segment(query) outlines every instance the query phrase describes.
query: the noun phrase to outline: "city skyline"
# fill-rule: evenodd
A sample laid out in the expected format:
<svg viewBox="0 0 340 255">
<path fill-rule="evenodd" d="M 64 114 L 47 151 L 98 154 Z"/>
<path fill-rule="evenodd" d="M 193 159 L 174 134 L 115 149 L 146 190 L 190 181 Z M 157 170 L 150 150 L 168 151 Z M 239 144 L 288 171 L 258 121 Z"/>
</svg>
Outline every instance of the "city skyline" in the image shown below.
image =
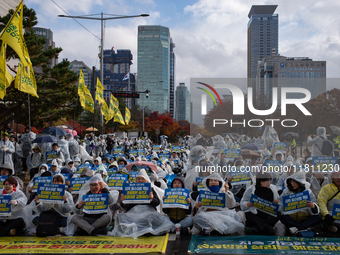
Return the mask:
<svg viewBox="0 0 340 255">
<path fill-rule="evenodd" d="M 248 12 L 252 5 L 279 4 L 275 12 L 280 14 L 279 25 L 279 54 L 286 56 L 309 57 L 315 60 L 324 60 L 328 62 L 327 78 L 335 78 L 339 76 L 337 60 L 340 56 L 340 36 L 338 30 L 340 19 L 337 14 L 340 3 L 334 2 L 326 3 L 315 1 L 286 1 L 282 3 L 277 3 L 270 1 L 232 1 L 234 2 L 218 1 L 210 2 L 206 0 L 194 1 L 154 1 L 150 0 L 136 1 L 132 5 L 119 1 L 83 1 L 82 5 L 61 0 L 54 1 L 71 15 L 84 15 L 103 12 L 125 15 L 148 13 L 150 17 L 125 20 L 110 21 L 106 22 L 105 36 L 105 48 L 130 49 L 133 55 L 137 57 L 137 25 L 160 25 L 170 27 L 171 36 L 176 44 L 175 52 L 176 56 L 176 76 L 175 83 L 176 87 L 181 82 L 189 83 L 190 77 L 246 77 L 247 35 Z M 66 14 L 51 1 L 26 0 L 25 2 L 28 7 L 36 10 L 38 18 L 38 26 L 53 30 L 56 46 L 64 48 L 59 59 L 65 58 L 83 60 L 89 67 L 94 65 L 99 68 L 98 50 L 99 40 L 72 20 L 59 18 L 57 14 Z M 96 35 L 100 36 L 100 23 L 78 20 Z M 133 65 L 131 72 L 135 73 L 138 65 Z M 63 40 L 68 37 L 68 41 Z"/>
</svg>

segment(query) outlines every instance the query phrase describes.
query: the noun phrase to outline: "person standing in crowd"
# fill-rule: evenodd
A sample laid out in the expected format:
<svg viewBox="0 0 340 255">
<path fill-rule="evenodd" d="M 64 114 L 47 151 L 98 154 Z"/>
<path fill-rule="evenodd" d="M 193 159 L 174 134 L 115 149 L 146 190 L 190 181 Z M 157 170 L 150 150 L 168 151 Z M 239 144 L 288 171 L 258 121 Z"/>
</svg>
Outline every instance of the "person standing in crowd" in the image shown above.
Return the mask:
<svg viewBox="0 0 340 255">
<path fill-rule="evenodd" d="M 51 163 L 53 159 L 57 159 L 56 160 L 59 166 L 63 166 L 62 165 L 64 162 L 64 158 L 63 154 L 59 148 L 58 147 L 58 143 L 53 143 L 52 146 L 52 150 L 49 152 L 57 152 L 57 157 L 55 158 L 48 159 L 46 158 L 45 161 L 48 165 L 49 164 Z M 46 157 L 46 154 L 45 156 Z"/>
<path fill-rule="evenodd" d="M 106 139 L 106 146 L 107 144 L 106 149 L 108 153 L 108 154 L 112 154 L 113 145 L 113 141 L 111 137 L 111 135 L 108 135 Z"/>
<path fill-rule="evenodd" d="M 323 145 L 324 141 L 326 141 L 328 140 L 326 134 L 326 128 L 322 127 L 318 127 L 317 130 L 317 135 L 309 136 L 308 136 L 307 140 L 307 144 L 310 145 L 312 145 L 312 149 L 311 156 L 324 156 L 324 155 L 321 150 L 322 150 Z M 327 156 L 329 156 L 328 154 Z"/>
<path fill-rule="evenodd" d="M 29 126 L 28 125 L 25 129 L 24 135 L 23 133 L 20 138 L 21 145 L 22 143 L 23 157 L 22 161 L 23 167 L 23 171 L 27 171 L 27 166 L 26 162 L 28 157 L 32 151 L 32 141 L 35 139 L 36 135 L 36 134 L 32 132 Z"/>
<path fill-rule="evenodd" d="M 9 134 L 3 131 L 2 138 L 0 141 L 0 165 L 7 164 L 9 164 L 14 170 L 14 163 L 13 165 L 12 155 L 15 151 L 14 145 L 13 144 L 9 139 Z"/>
<path fill-rule="evenodd" d="M 21 146 L 18 144 L 16 136 L 13 132 L 11 135 L 10 133 L 10 140 L 13 144 L 15 150 L 12 156 L 14 169 L 15 170 L 15 174 L 20 174 L 20 173 L 22 169 L 22 162 L 23 154 Z"/>
</svg>

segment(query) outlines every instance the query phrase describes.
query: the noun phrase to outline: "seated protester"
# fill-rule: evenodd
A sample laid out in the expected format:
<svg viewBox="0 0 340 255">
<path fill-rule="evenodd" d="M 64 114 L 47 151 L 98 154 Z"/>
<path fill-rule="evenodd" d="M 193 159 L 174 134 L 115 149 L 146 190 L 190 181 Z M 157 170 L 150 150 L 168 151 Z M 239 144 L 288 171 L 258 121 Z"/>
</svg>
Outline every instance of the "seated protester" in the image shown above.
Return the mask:
<svg viewBox="0 0 340 255">
<path fill-rule="evenodd" d="M 65 195 L 62 197 L 63 201 L 62 203 L 51 203 L 40 201 L 38 196 L 35 197 L 34 201 L 32 201 L 31 206 L 33 206 L 32 210 L 40 216 L 34 216 L 33 222 L 34 226 L 39 224 L 40 217 L 43 212 L 48 212 L 52 217 L 52 214 L 59 214 L 59 221 L 58 225 L 59 229 L 59 234 L 56 234 L 56 236 L 59 236 L 65 232 L 64 229 L 67 226 L 68 220 L 74 207 L 72 196 L 69 192 L 65 190 Z M 65 180 L 64 176 L 60 174 L 53 175 L 52 184 L 65 184 Z M 48 172 L 42 174 L 48 174 Z"/>
<path fill-rule="evenodd" d="M 105 167 L 103 167 L 105 166 L 101 164 L 100 166 L 99 164 L 99 168 L 98 166 L 94 174 L 99 174 L 97 173 L 101 174 L 102 177 L 105 183 L 106 183 L 108 179 L 108 175 Z"/>
<path fill-rule="evenodd" d="M 45 159 L 45 161 L 47 164 L 51 164 L 52 161 L 56 160 L 58 165 L 61 166 L 63 165 L 61 164 L 63 164 L 65 160 L 64 161 L 64 156 L 60 149 L 58 147 L 58 143 L 53 143 L 52 146 L 52 150 L 49 152 L 57 151 L 58 156 L 56 156 L 58 157 L 52 160 L 52 159 L 47 160 L 46 158 L 46 154 L 44 155 Z"/>
<path fill-rule="evenodd" d="M 69 168 L 71 170 L 72 174 L 75 174 L 77 170 L 75 166 L 74 168 L 74 163 L 71 159 L 67 159 L 66 162 L 65 166 Z"/>
<path fill-rule="evenodd" d="M 93 172 L 89 167 L 85 167 L 82 172 L 81 171 L 80 177 L 91 177 L 95 174 Z M 73 200 L 75 204 L 77 203 L 79 196 L 79 194 L 72 194 Z M 72 188 L 68 188 L 70 189 L 68 190 L 71 194 L 72 191 Z"/>
<path fill-rule="evenodd" d="M 11 206 L 11 216 L 0 216 L 0 236 L 7 236 L 9 235 L 14 236 L 17 232 L 22 230 L 25 226 L 25 221 L 24 221 L 27 216 L 25 216 L 24 210 L 23 210 L 27 202 L 27 198 L 23 192 L 17 189 L 18 183 L 16 179 L 12 175 L 4 181 L 3 185 L 3 195 L 10 195 L 12 199 L 8 202 Z"/>
<path fill-rule="evenodd" d="M 37 172 L 39 166 L 43 163 L 44 159 L 44 158 L 38 145 L 36 144 L 33 148 L 33 153 L 31 153 L 27 158 L 27 162 L 26 160 L 27 167 L 30 173 L 30 178 L 32 179 L 33 177 Z"/>
<path fill-rule="evenodd" d="M 244 213 L 240 211 L 236 213 L 235 210 L 231 210 L 227 209 L 235 207 L 236 202 L 233 194 L 229 190 L 228 184 L 226 184 L 218 173 L 215 173 L 203 179 L 202 183 L 205 187 L 204 191 L 210 191 L 216 193 L 225 193 L 226 203 L 226 207 L 221 209 L 213 209 L 207 208 L 202 206 L 203 203 L 197 202 L 193 210 L 193 224 L 198 231 L 203 234 L 208 235 L 213 231 L 216 231 L 223 235 L 231 234 L 236 232 L 241 233 L 244 228 L 243 221 L 245 220 Z"/>
<path fill-rule="evenodd" d="M 289 230 L 291 234 L 298 234 L 299 231 L 304 230 L 317 225 L 321 223 L 322 219 L 321 215 L 319 213 L 319 208 L 316 202 L 315 197 L 313 193 L 310 189 L 310 184 L 305 181 L 305 172 L 298 172 L 286 178 L 286 182 L 287 188 L 283 192 L 279 198 L 279 202 L 281 215 L 281 221 Z M 283 203 L 282 197 L 305 191 L 306 189 L 309 194 L 311 201 L 307 201 L 306 207 L 301 208 L 296 212 L 284 212 Z"/>
<path fill-rule="evenodd" d="M 90 235 L 106 235 L 107 231 L 106 227 L 111 222 L 111 218 L 110 211 L 106 213 L 92 214 L 88 214 L 83 212 L 83 207 L 85 203 L 82 199 L 84 195 L 95 194 L 108 193 L 108 205 L 115 203 L 117 201 L 117 197 L 115 200 L 109 191 L 107 186 L 104 182 L 100 174 L 96 174 L 82 187 L 79 196 L 80 200 L 75 207 L 75 211 L 76 215 L 72 217 L 72 222 L 79 228 L 83 230 L 82 233 Z M 118 198 L 118 192 L 116 192 L 117 196 Z"/>
<path fill-rule="evenodd" d="M 97 157 L 96 159 L 95 157 L 94 163 L 94 167 L 96 167 L 102 164 L 102 162 L 101 157 Z"/>
<path fill-rule="evenodd" d="M 276 184 L 276 187 L 279 195 L 281 195 L 284 190 L 286 187 L 286 179 L 293 174 L 294 174 L 295 171 L 293 162 L 289 161 L 285 164 L 284 165 L 288 167 L 288 172 L 283 173 L 279 178 Z"/>
<path fill-rule="evenodd" d="M 175 208 L 163 208 L 163 212 L 168 215 L 171 221 L 175 224 L 179 223 L 181 226 L 181 231 L 183 232 L 187 232 L 187 228 L 191 228 L 193 224 L 192 217 L 190 216 L 192 209 L 190 198 L 188 198 L 187 201 L 189 205 L 189 209 Z M 171 184 L 171 188 L 185 188 L 184 182 L 182 178 L 177 177 L 175 178 L 174 178 Z M 175 230 L 175 225 L 173 225 L 170 230 L 172 232 L 176 231 Z M 163 201 L 164 199 L 166 197 L 163 197 Z"/>
<path fill-rule="evenodd" d="M 323 221 L 329 231 L 335 233 L 339 230 L 338 229 L 334 224 L 335 219 L 332 217 L 332 213 L 334 204 L 340 204 L 340 173 L 338 172 L 332 172 L 331 177 L 332 183 L 326 185 L 322 187 L 319 193 L 317 200 L 318 205 L 320 209 L 320 212 L 323 218 Z"/>
<path fill-rule="evenodd" d="M 327 175 L 322 173 L 313 173 L 312 157 L 310 157 L 306 159 L 306 164 L 308 164 L 308 168 L 309 170 L 306 174 L 306 181 L 311 185 L 310 189 L 311 189 L 315 197 L 317 198 L 320 191 L 322 187 L 330 183 L 329 179 Z"/>
<path fill-rule="evenodd" d="M 47 164 L 41 164 L 38 169 L 38 173 L 34 175 L 34 176 L 30 181 L 26 187 L 26 195 L 28 199 L 28 205 L 35 197 L 36 192 L 32 192 L 34 189 L 34 185 L 35 177 L 44 176 L 52 176 L 52 174 L 49 170 L 48 172 L 48 168 Z M 48 174 L 43 174 L 46 173 Z"/>
<path fill-rule="evenodd" d="M 13 176 L 15 175 L 13 167 L 9 164 L 6 163 L 0 166 L 0 175 L 7 176 L 12 176 L 16 179 L 17 183 L 17 187 L 16 188 L 21 190 L 22 191 L 23 191 L 24 185 L 23 181 L 17 176 Z"/>
<path fill-rule="evenodd" d="M 182 162 L 178 156 L 177 156 L 176 152 L 172 152 L 170 159 L 170 165 L 173 171 L 176 168 L 181 168 L 182 166 Z M 174 160 L 177 160 L 178 164 L 178 166 L 175 166 L 174 164 Z"/>
<path fill-rule="evenodd" d="M 51 171 L 53 174 L 54 175 L 60 173 L 59 165 L 58 164 L 56 159 L 53 159 L 52 164 L 51 162 L 52 167 L 51 165 Z"/>
<path fill-rule="evenodd" d="M 118 165 L 116 161 L 115 161 L 111 163 L 110 164 L 108 168 L 116 168 L 114 167 L 118 168 Z M 112 158 L 111 157 L 111 159 L 112 159 Z"/>
<path fill-rule="evenodd" d="M 75 168 L 76 170 L 81 163 L 81 161 L 79 157 L 78 156 L 74 158 L 73 162 L 74 164 L 73 165 Z"/>
<path fill-rule="evenodd" d="M 278 204 L 278 200 L 279 196 L 276 189 L 275 185 L 271 185 L 271 178 L 270 174 L 266 173 L 258 173 L 256 176 L 256 183 L 252 185 L 246 190 L 240 203 L 241 209 L 245 212 L 246 220 L 246 226 L 252 228 L 252 230 L 255 234 L 274 235 L 275 233 L 274 227 L 279 219 L 279 215 L 276 217 L 261 211 L 254 207 L 250 201 L 252 193 L 253 194 L 268 201 Z"/>
<path fill-rule="evenodd" d="M 106 163 L 109 164 L 109 159 L 107 157 L 103 157 L 102 160 L 102 164 Z"/>
<path fill-rule="evenodd" d="M 117 160 L 117 164 L 120 165 L 127 165 L 127 161 L 126 161 L 125 157 L 121 157 Z"/>
<path fill-rule="evenodd" d="M 69 175 L 69 179 L 67 182 L 65 178 L 65 183 L 68 187 L 67 190 L 69 189 L 71 184 L 70 185 L 70 180 L 73 176 L 73 172 L 67 167 L 63 167 L 60 172 L 62 174 L 67 174 Z"/>
<path fill-rule="evenodd" d="M 173 225 L 168 216 L 163 215 L 158 212 L 156 208 L 160 205 L 160 200 L 157 194 L 156 188 L 151 182 L 150 178 L 146 173 L 145 169 L 141 169 L 136 178 L 136 183 L 151 183 L 151 192 L 149 193 L 150 203 L 146 204 L 124 204 L 125 197 L 122 193 L 120 199 L 122 202 L 122 208 L 126 210 L 126 213 L 121 213 L 116 216 L 113 230 L 107 234 L 114 236 L 127 237 L 131 237 L 136 238 L 145 234 L 159 235 L 168 232 Z"/>
</svg>

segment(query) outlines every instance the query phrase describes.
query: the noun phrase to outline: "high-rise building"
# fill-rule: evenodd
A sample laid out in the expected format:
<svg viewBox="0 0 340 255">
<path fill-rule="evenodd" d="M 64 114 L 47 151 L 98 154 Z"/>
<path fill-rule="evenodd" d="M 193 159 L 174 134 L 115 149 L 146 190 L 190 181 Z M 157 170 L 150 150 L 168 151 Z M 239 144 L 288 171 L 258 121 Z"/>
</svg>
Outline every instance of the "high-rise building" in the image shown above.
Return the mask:
<svg viewBox="0 0 340 255">
<path fill-rule="evenodd" d="M 175 95 L 174 91 L 175 83 L 175 56 L 174 51 L 175 45 L 172 40 L 172 38 L 170 38 L 170 82 L 169 95 L 170 99 L 169 104 L 169 109 L 172 118 L 175 118 Z"/>
<path fill-rule="evenodd" d="M 141 106 L 147 106 L 152 111 L 157 111 L 161 113 L 170 111 L 170 78 L 171 68 L 170 59 L 171 45 L 169 28 L 158 25 L 144 25 L 138 27 L 138 65 L 137 69 L 138 77 L 138 90 L 141 91 L 150 90 L 149 97 L 148 99 L 139 99 L 137 103 Z"/>
<path fill-rule="evenodd" d="M 33 30 L 37 36 L 41 37 L 46 39 L 46 42 L 44 46 L 44 50 L 47 50 L 49 46 L 50 47 L 55 48 L 55 43 L 53 40 L 53 32 L 49 29 L 38 27 L 33 27 Z M 57 62 L 57 59 L 55 58 L 51 59 L 50 58 L 50 63 L 48 67 L 53 68 Z"/>
<path fill-rule="evenodd" d="M 2 0 L 0 6 L 0 16 L 2 17 L 8 14 L 8 11 L 12 9 L 13 10 L 15 10 L 17 6 L 18 6 L 21 1 L 22 0 Z"/>
<path fill-rule="evenodd" d="M 262 60 L 264 57 L 278 54 L 278 14 L 274 14 L 274 13 L 278 5 L 253 5 L 250 10 L 248 16 L 249 18 L 247 34 L 247 70 L 248 86 L 251 86 L 253 90 L 253 100 L 256 101 L 256 97 L 258 96 L 258 92 L 256 90 L 256 84 L 255 80 L 257 72 L 257 68 L 258 62 Z"/>
<path fill-rule="evenodd" d="M 115 92 L 124 91 L 135 91 L 135 76 L 130 73 L 130 66 L 132 65 L 132 61 L 133 57 L 130 50 L 117 50 L 117 53 L 113 48 L 103 51 L 104 61 L 103 59 L 104 80 L 103 84 L 104 88 L 103 96 L 106 101 L 109 101 L 111 93 Z M 131 98 L 124 98 L 126 106 L 130 109 L 135 105 L 135 99 Z M 122 80 L 128 72 L 129 74 L 129 79 Z M 99 70 L 95 73 L 99 78 Z"/>
<path fill-rule="evenodd" d="M 186 121 L 190 122 L 190 105 L 191 107 L 190 100 L 190 94 L 186 86 L 185 87 L 185 83 L 179 83 L 179 86 L 176 87 L 176 120 L 179 121 Z"/>
<path fill-rule="evenodd" d="M 92 72 L 91 68 L 88 67 L 83 61 L 73 60 L 70 64 L 69 69 L 78 74 L 79 77 L 80 70 L 81 68 L 84 76 L 84 80 L 85 84 L 91 92 L 92 78 Z"/>
</svg>

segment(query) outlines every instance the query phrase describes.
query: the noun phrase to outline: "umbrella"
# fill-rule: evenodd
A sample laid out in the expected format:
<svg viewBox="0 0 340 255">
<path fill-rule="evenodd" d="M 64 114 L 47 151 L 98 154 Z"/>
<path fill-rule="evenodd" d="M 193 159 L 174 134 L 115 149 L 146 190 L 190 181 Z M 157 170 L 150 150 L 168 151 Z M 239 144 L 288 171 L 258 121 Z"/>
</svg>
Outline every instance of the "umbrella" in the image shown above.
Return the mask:
<svg viewBox="0 0 340 255">
<path fill-rule="evenodd" d="M 168 136 L 164 135 L 159 136 L 161 137 L 168 138 Z"/>
<path fill-rule="evenodd" d="M 241 150 L 246 149 L 255 151 L 259 150 L 263 150 L 264 149 L 263 145 L 255 143 L 249 143 L 251 144 L 247 144 L 240 148 L 243 149 Z"/>
<path fill-rule="evenodd" d="M 292 132 L 287 132 L 287 133 L 282 136 L 286 136 L 297 137 L 300 136 L 296 133 Z"/>
<path fill-rule="evenodd" d="M 86 131 L 98 131 L 98 129 L 91 127 L 90 127 L 85 130 Z"/>
<path fill-rule="evenodd" d="M 336 134 L 340 136 L 340 128 L 336 126 L 330 126 L 331 130 Z"/>
<path fill-rule="evenodd" d="M 73 129 L 71 126 L 63 124 L 63 125 L 56 126 L 63 129 Z"/>
<path fill-rule="evenodd" d="M 45 135 L 43 136 L 39 136 L 32 141 L 32 143 L 50 143 L 59 142 L 59 139 L 57 137 L 50 135 Z"/>
<path fill-rule="evenodd" d="M 129 172 L 130 170 L 131 172 L 131 168 L 133 165 L 146 166 L 150 167 L 154 172 L 158 172 L 157 166 L 154 163 L 145 161 L 135 161 L 130 163 L 125 166 Z"/>
<path fill-rule="evenodd" d="M 255 157 L 259 158 L 262 156 L 257 152 L 252 150 L 246 149 L 242 149 L 241 151 L 241 155 L 243 158 L 252 159 L 250 158 Z"/>
<path fill-rule="evenodd" d="M 67 134 L 65 130 L 61 128 L 57 127 L 50 127 L 46 128 L 42 131 L 43 133 L 55 136 L 65 136 Z"/>
</svg>

